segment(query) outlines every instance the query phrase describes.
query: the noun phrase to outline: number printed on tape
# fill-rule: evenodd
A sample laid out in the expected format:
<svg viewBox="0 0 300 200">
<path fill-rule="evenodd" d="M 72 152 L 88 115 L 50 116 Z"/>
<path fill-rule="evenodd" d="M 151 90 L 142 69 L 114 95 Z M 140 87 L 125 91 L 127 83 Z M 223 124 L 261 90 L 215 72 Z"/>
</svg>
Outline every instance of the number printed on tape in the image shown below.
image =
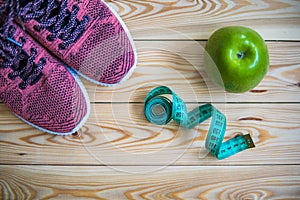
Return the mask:
<svg viewBox="0 0 300 200">
<path fill-rule="evenodd" d="M 249 134 L 245 135 L 241 135 L 230 139 L 224 142 L 223 141 L 226 129 L 226 118 L 223 114 L 210 104 L 205 104 L 189 112 L 187 112 L 186 106 L 183 100 L 178 96 L 169 88 L 165 86 L 160 86 L 150 91 L 146 98 L 144 102 L 144 113 L 149 122 L 159 125 L 167 124 L 172 119 L 178 123 L 186 129 L 190 129 L 196 126 L 211 117 L 212 119 L 208 133 L 207 138 L 206 136 L 205 146 L 213 155 L 219 159 L 223 159 L 235 154 L 241 151 L 251 148 L 255 147 L 253 140 Z M 163 114 L 156 115 L 153 109 L 158 105 L 160 105 L 166 109 L 164 109 L 165 113 Z M 162 95 L 166 95 L 167 94 L 172 95 L 173 102 Z"/>
</svg>

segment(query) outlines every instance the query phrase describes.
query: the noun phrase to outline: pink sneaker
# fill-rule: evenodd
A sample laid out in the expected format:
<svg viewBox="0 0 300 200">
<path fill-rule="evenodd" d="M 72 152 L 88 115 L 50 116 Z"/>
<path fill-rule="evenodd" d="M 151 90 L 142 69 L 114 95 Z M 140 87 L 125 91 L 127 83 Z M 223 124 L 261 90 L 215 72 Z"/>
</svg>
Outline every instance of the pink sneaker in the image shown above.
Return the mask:
<svg viewBox="0 0 300 200">
<path fill-rule="evenodd" d="M 127 79 L 131 74 L 137 62 L 136 53 L 130 34 L 122 20 L 104 1 L 98 0 L 28 0 L 30 1 L 21 0 L 19 3 L 19 9 L 18 13 L 20 20 L 16 20 L 24 24 L 26 30 L 45 47 L 63 61 L 77 71 L 81 75 L 87 79 L 97 84 L 109 86 L 117 84 Z"/>
<path fill-rule="evenodd" d="M 3 22 L 0 28 L 0 99 L 20 118 L 34 127 L 46 132 L 59 135 L 65 135 L 73 133 L 81 127 L 87 118 L 89 113 L 89 107 L 88 98 L 74 71 L 69 69 L 64 66 L 51 56 L 37 43 L 34 40 L 15 24 L 10 22 L 9 24 L 5 24 L 6 28 L 3 28 Z"/>
</svg>

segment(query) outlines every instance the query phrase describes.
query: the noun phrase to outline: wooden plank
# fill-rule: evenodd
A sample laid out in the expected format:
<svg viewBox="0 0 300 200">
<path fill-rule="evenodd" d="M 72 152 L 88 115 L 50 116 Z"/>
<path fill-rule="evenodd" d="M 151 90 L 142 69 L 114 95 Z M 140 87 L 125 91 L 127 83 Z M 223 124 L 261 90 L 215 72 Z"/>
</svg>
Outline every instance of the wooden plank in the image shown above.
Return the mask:
<svg viewBox="0 0 300 200">
<path fill-rule="evenodd" d="M 208 1 L 174 0 L 106 0 L 110 5 L 115 8 L 127 25 L 135 41 L 139 58 L 137 68 L 132 77 L 122 85 L 110 88 L 97 86 L 84 81 L 92 102 L 91 116 L 86 124 L 77 134 L 61 137 L 43 133 L 27 125 L 12 114 L 1 102 L 0 105 L 0 199 L 178 199 L 300 199 L 300 118 L 299 114 L 300 80 L 300 0 L 263 0 L 259 1 L 239 0 L 212 0 Z M 203 70 L 203 48 L 207 39 L 214 30 L 229 25 L 241 25 L 250 27 L 258 31 L 268 42 L 271 66 L 267 76 L 255 90 L 241 94 L 224 93 L 209 80 Z M 209 120 L 190 131 L 183 130 L 174 122 L 162 127 L 156 126 L 147 122 L 143 114 L 143 101 L 147 93 L 157 85 L 168 85 L 188 103 L 189 110 L 198 105 L 194 102 L 211 102 L 226 114 L 228 126 L 225 140 L 241 133 L 251 133 L 257 148 L 242 152 L 227 159 L 219 161 L 203 150 L 206 133 L 209 127 Z"/>
<path fill-rule="evenodd" d="M 227 131 L 225 141 L 239 133 L 251 134 L 256 145 L 254 149 L 247 150 L 229 158 L 219 161 L 204 151 L 204 143 L 209 125 L 209 120 L 190 131 L 182 129 L 174 122 L 162 127 L 150 124 L 144 117 L 142 104 L 92 104 L 90 118 L 83 128 L 79 131 L 79 135 L 75 135 L 62 137 L 45 134 L 27 125 L 11 114 L 4 105 L 0 105 L 0 163 L 5 164 L 57 164 L 61 165 L 68 164 L 93 165 L 157 165 L 161 166 L 172 165 L 206 165 L 241 164 L 245 165 L 266 164 L 300 164 L 300 125 L 299 104 L 215 104 L 227 117 Z M 188 109 L 196 108 L 197 104 L 188 104 Z"/>
<path fill-rule="evenodd" d="M 86 87 L 92 102 L 143 102 L 147 93 L 157 85 L 164 85 L 172 87 L 185 101 L 190 102 L 299 102 L 300 92 L 299 88 L 300 78 L 300 42 L 268 42 L 270 58 L 270 68 L 266 76 L 260 84 L 252 91 L 240 94 L 226 93 L 219 87 L 214 84 L 206 74 L 203 63 L 203 59 L 205 42 L 185 41 L 140 41 L 136 43 L 138 54 L 138 65 L 132 76 L 125 82 L 115 87 L 103 87 L 84 81 Z"/>
<path fill-rule="evenodd" d="M 48 199 L 52 198 L 59 199 L 161 199 L 199 199 L 203 200 L 212 199 L 300 199 L 300 166 L 249 166 L 245 167 L 241 166 L 223 166 L 215 167 L 211 166 L 195 167 L 170 167 L 157 171 L 155 166 L 153 167 L 136 166 L 130 167 L 121 167 L 123 172 L 118 171 L 111 167 L 87 166 L 88 167 L 68 166 L 10 166 L 0 165 L 0 183 L 1 187 L 0 194 L 4 199 Z"/>
<path fill-rule="evenodd" d="M 213 31 L 224 26 L 239 25 L 251 27 L 259 32 L 267 40 L 300 40 L 300 4 L 298 0 L 276 0 L 272 1 L 266 0 L 259 1 L 239 0 L 220 0 L 204 1 L 172 0 L 162 1 L 150 0 L 146 1 L 140 0 L 108 0 L 109 4 L 119 13 L 133 35 L 134 39 L 144 40 L 145 39 L 184 39 L 188 38 L 199 39 L 207 39 Z"/>
<path fill-rule="evenodd" d="M 164 85 L 172 87 L 186 102 L 299 102 L 300 92 L 299 88 L 300 84 L 300 42 L 268 42 L 270 58 L 270 69 L 263 81 L 252 91 L 240 94 L 226 93 L 219 87 L 214 84 L 207 76 L 203 64 L 203 59 L 205 42 L 185 41 L 138 41 L 136 44 L 138 52 L 138 65 L 133 74 L 128 80 L 120 85 L 113 87 L 108 87 L 98 86 L 87 81 L 83 80 L 92 102 L 143 102 L 147 93 L 157 85 Z"/>
</svg>

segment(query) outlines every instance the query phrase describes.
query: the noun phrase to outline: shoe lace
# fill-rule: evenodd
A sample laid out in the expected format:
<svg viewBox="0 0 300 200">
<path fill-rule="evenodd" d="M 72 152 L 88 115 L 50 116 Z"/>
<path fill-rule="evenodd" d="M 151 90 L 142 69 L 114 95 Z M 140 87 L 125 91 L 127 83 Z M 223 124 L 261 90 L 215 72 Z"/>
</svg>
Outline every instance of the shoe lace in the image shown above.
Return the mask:
<svg viewBox="0 0 300 200">
<path fill-rule="evenodd" d="M 57 1 L 59 0 L 34 0 L 29 2 L 25 1 L 20 7 L 20 13 L 21 19 L 25 22 L 33 19 L 40 23 L 33 28 L 38 32 L 46 28 L 51 34 L 47 36 L 47 41 L 52 41 L 58 38 L 63 41 L 59 46 L 60 49 L 65 49 L 71 44 L 77 41 L 82 35 L 89 20 L 89 16 L 84 15 L 80 21 L 77 17 L 79 10 L 79 6 L 76 4 L 72 6 L 72 11 L 68 10 L 68 5 L 67 0 Z"/>
<path fill-rule="evenodd" d="M 47 37 L 47 41 L 53 41 L 58 38 L 64 41 L 58 45 L 59 49 L 63 50 L 75 42 L 82 36 L 86 26 L 90 19 L 88 15 L 84 15 L 80 21 L 77 17 L 79 10 L 79 6 L 76 4 L 72 6 L 72 11 L 68 10 L 68 5 L 67 0 L 33 0 L 29 1 L 23 0 L 19 1 L 13 0 L 7 0 L 4 4 L 5 8 L 9 10 L 9 15 L 13 17 L 18 16 L 20 23 L 27 22 L 32 19 L 36 20 L 39 24 L 34 26 L 34 30 L 38 32 L 44 29 L 48 30 L 50 33 Z"/>
<path fill-rule="evenodd" d="M 32 48 L 31 47 L 29 56 L 22 48 L 26 41 L 25 38 L 21 37 L 19 38 L 18 43 L 15 39 L 14 36 L 16 29 L 14 26 L 11 25 L 7 27 L 7 30 L 0 26 L 0 68 L 10 68 L 14 71 L 8 74 L 9 79 L 13 80 L 19 76 L 23 81 L 19 85 L 19 89 L 25 89 L 29 85 L 33 85 L 39 81 L 42 76 L 42 70 L 46 63 L 46 58 L 40 58 L 37 64 L 34 61 L 36 57 L 37 53 L 36 49 Z"/>
</svg>

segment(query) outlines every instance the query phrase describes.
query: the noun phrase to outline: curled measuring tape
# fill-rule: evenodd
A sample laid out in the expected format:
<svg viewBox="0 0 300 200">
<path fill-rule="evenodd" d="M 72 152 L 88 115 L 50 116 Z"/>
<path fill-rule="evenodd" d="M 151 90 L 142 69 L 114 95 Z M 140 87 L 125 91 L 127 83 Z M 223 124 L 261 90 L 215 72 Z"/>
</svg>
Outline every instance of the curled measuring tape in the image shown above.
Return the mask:
<svg viewBox="0 0 300 200">
<path fill-rule="evenodd" d="M 189 112 L 188 112 L 185 104 L 172 90 L 164 86 L 160 86 L 150 91 L 146 98 L 144 102 L 144 111 L 145 115 L 149 122 L 158 125 L 163 125 L 169 123 L 172 119 L 178 123 L 186 129 L 190 129 L 196 126 L 204 121 L 209 118 L 212 117 L 211 123 L 205 143 L 205 147 L 216 157 L 219 159 L 223 159 L 246 149 L 255 147 L 250 135 L 240 135 L 236 137 L 230 139 L 222 143 L 226 129 L 226 119 L 224 115 L 214 107 L 210 104 L 207 104 L 200 106 Z M 161 95 L 165 95 L 167 94 L 172 95 L 173 102 Z"/>
</svg>

